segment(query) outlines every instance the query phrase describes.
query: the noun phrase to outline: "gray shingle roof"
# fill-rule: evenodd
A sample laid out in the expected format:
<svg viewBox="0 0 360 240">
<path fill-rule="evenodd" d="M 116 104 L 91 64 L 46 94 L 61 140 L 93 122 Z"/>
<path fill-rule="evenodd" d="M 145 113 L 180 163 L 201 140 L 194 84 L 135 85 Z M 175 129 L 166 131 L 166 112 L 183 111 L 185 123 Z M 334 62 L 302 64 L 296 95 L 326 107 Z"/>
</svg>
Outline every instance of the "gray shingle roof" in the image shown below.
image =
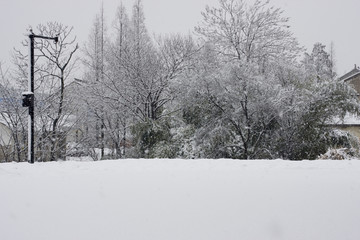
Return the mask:
<svg viewBox="0 0 360 240">
<path fill-rule="evenodd" d="M 358 76 L 356 75 L 360 75 L 360 71 L 359 66 L 358 68 L 355 64 L 355 68 L 338 79 L 340 79 L 342 81 L 346 81 L 352 78 Z"/>
</svg>

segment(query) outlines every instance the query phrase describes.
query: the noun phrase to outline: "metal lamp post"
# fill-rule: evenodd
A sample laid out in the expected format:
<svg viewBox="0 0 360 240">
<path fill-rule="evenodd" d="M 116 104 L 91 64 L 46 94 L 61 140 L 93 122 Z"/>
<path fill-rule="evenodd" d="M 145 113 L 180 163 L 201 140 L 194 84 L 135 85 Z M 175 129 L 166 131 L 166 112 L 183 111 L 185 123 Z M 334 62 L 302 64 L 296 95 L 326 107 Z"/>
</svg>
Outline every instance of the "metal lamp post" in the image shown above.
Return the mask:
<svg viewBox="0 0 360 240">
<path fill-rule="evenodd" d="M 34 156 L 34 106 L 34 99 L 35 101 L 34 92 L 34 42 L 35 38 L 46 39 L 55 41 L 55 45 L 58 41 L 58 37 L 48 37 L 44 36 L 36 35 L 31 31 L 29 35 L 29 73 L 28 92 L 26 92 L 22 93 L 23 99 L 23 107 L 28 107 L 29 109 L 28 124 L 28 159 L 29 163 L 35 163 Z"/>
</svg>

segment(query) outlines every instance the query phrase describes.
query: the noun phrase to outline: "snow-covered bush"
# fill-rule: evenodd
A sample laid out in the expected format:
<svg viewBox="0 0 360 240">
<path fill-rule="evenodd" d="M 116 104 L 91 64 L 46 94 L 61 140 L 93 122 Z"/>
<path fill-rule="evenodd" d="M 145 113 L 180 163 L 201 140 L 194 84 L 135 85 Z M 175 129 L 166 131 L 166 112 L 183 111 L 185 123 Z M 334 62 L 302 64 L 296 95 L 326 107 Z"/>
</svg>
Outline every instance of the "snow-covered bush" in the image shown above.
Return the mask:
<svg viewBox="0 0 360 240">
<path fill-rule="evenodd" d="M 330 146 L 326 153 L 322 154 L 317 158 L 319 159 L 325 159 L 342 160 L 347 159 L 358 158 L 360 157 L 359 146 L 360 146 L 359 139 L 348 132 L 342 130 L 336 129 L 335 129 L 331 131 L 327 137 L 328 141 L 328 145 L 330 145 Z"/>
<path fill-rule="evenodd" d="M 323 160 L 331 159 L 332 160 L 344 160 L 348 159 L 359 158 L 360 155 L 359 150 L 352 148 L 341 148 L 337 149 L 330 149 L 324 154 L 320 155 L 318 159 Z"/>
<path fill-rule="evenodd" d="M 329 134 L 327 137 L 330 146 L 335 149 L 342 148 L 355 149 L 359 149 L 360 145 L 359 139 L 355 136 L 346 131 L 337 129 L 333 129 Z"/>
</svg>

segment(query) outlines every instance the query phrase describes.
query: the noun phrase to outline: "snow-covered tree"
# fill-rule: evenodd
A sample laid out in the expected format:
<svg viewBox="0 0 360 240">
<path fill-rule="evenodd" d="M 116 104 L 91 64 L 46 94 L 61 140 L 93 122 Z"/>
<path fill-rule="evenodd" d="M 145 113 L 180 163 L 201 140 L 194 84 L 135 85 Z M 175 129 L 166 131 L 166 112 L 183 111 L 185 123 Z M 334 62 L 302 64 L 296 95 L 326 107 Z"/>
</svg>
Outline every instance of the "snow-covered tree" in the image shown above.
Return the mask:
<svg viewBox="0 0 360 240">
<path fill-rule="evenodd" d="M 85 142 L 89 151 L 95 148 L 101 149 L 100 158 L 105 157 L 105 148 L 107 139 L 106 128 L 105 124 L 108 117 L 108 113 L 112 112 L 108 109 L 104 99 L 107 95 L 107 91 L 105 85 L 107 78 L 106 73 L 108 69 L 107 58 L 107 53 L 110 43 L 107 34 L 107 25 L 105 20 L 104 9 L 103 5 L 93 21 L 93 25 L 84 49 L 85 56 L 83 60 L 86 70 L 83 83 L 84 87 L 83 101 L 87 107 L 84 110 L 87 117 L 84 122 L 85 128 Z"/>
<path fill-rule="evenodd" d="M 196 30 L 206 41 L 196 69 L 193 73 L 188 103 L 184 105 L 184 121 L 195 127 L 195 137 L 192 141 L 198 151 L 195 155 L 212 158 L 226 157 L 235 158 L 272 158 L 281 157 L 293 159 L 306 158 L 315 158 L 324 151 L 329 144 L 326 137 L 330 130 L 325 124 L 334 116 L 342 116 L 347 111 L 358 112 L 356 101 L 348 94 L 351 90 L 331 81 L 322 82 L 314 81 L 311 77 L 295 59 L 301 49 L 286 24 L 287 18 L 282 17 L 282 10 L 268 6 L 269 2 L 256 1 L 254 5 L 248 5 L 243 1 L 221 0 L 219 8 L 206 8 L 203 22 Z M 326 62 L 319 62 L 319 67 L 326 67 Z"/>
<path fill-rule="evenodd" d="M 311 53 L 305 53 L 305 56 L 303 61 L 304 63 L 305 68 L 308 74 L 311 75 L 319 80 L 323 80 L 334 79 L 336 75 L 336 73 L 334 69 L 335 67 L 334 58 L 334 48 L 332 44 L 331 47 L 330 52 L 329 54 L 326 50 L 326 46 L 321 43 L 315 43 L 314 45 Z"/>
<path fill-rule="evenodd" d="M 283 11 L 279 8 L 271 7 L 269 1 L 256 0 L 253 4 L 249 4 L 245 1 L 241 0 L 219 0 L 219 7 L 209 7 L 208 5 L 203 13 L 203 21 L 196 29 L 197 33 L 205 39 L 203 40 L 213 43 L 216 51 L 229 60 L 237 59 L 238 63 L 243 62 L 250 62 L 257 63 L 259 70 L 263 71 L 268 68 L 269 61 L 276 61 L 279 57 L 292 60 L 299 49 L 298 44 L 288 26 L 288 18 L 283 17 Z"/>
<path fill-rule="evenodd" d="M 278 93 L 280 86 L 275 80 L 273 73 L 279 62 L 284 61 L 292 62 L 300 49 L 287 24 L 288 19 L 282 16 L 282 10 L 269 6 L 269 2 L 257 1 L 251 6 L 244 1 L 226 0 L 219 0 L 220 7 L 207 7 L 203 15 L 203 21 L 196 29 L 206 42 L 208 49 L 212 50 L 220 63 L 219 68 L 210 74 L 205 72 L 199 76 L 204 83 L 202 93 L 206 99 L 206 103 L 211 111 L 207 125 L 211 128 L 204 128 L 205 135 L 199 134 L 202 138 L 210 140 L 203 147 L 207 148 L 205 156 L 222 157 L 251 158 L 258 156 L 265 156 L 264 143 L 273 124 L 277 113 L 272 103 L 278 101 L 280 97 Z"/>
<path fill-rule="evenodd" d="M 191 37 L 185 37 L 178 35 L 159 37 L 155 40 L 149 36 L 145 24 L 145 20 L 143 8 L 141 1 L 135 1 L 131 18 L 128 18 L 125 9 L 120 6 L 115 22 L 115 39 L 109 52 L 111 53 L 109 62 L 111 67 L 110 76 L 107 80 L 106 86 L 109 94 L 108 96 L 109 104 L 117 105 L 119 110 L 120 122 L 124 128 L 123 133 L 126 133 L 127 126 L 131 126 L 134 141 L 141 154 L 148 152 L 152 145 L 161 140 L 149 135 L 159 135 L 155 129 L 167 129 L 166 119 L 172 111 L 166 108 L 176 96 L 176 92 L 174 87 L 175 79 L 187 68 L 189 61 L 195 50 L 195 45 Z"/>
</svg>

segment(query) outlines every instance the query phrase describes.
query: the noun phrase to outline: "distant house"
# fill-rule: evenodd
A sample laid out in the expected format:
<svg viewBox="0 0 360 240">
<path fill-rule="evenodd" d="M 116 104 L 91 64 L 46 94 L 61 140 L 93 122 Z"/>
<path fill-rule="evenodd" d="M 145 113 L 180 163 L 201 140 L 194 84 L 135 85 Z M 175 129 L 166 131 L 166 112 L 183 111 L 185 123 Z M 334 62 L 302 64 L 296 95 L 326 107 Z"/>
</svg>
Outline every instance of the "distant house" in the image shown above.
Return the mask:
<svg viewBox="0 0 360 240">
<path fill-rule="evenodd" d="M 340 78 L 339 80 L 343 82 L 347 83 L 353 86 L 353 87 L 357 92 L 359 97 L 360 95 L 360 69 L 356 64 L 353 70 L 352 68 L 352 70 L 341 77 Z"/>
<path fill-rule="evenodd" d="M 345 131 L 355 136 L 360 140 L 360 116 L 356 116 L 349 114 L 347 114 L 343 120 L 338 119 L 334 119 L 332 124 L 330 125 L 337 129 Z M 344 75 L 339 78 L 340 81 L 350 85 L 356 90 L 358 98 L 359 96 L 360 98 L 360 69 L 356 64 L 355 67 L 350 71 Z"/>
</svg>

